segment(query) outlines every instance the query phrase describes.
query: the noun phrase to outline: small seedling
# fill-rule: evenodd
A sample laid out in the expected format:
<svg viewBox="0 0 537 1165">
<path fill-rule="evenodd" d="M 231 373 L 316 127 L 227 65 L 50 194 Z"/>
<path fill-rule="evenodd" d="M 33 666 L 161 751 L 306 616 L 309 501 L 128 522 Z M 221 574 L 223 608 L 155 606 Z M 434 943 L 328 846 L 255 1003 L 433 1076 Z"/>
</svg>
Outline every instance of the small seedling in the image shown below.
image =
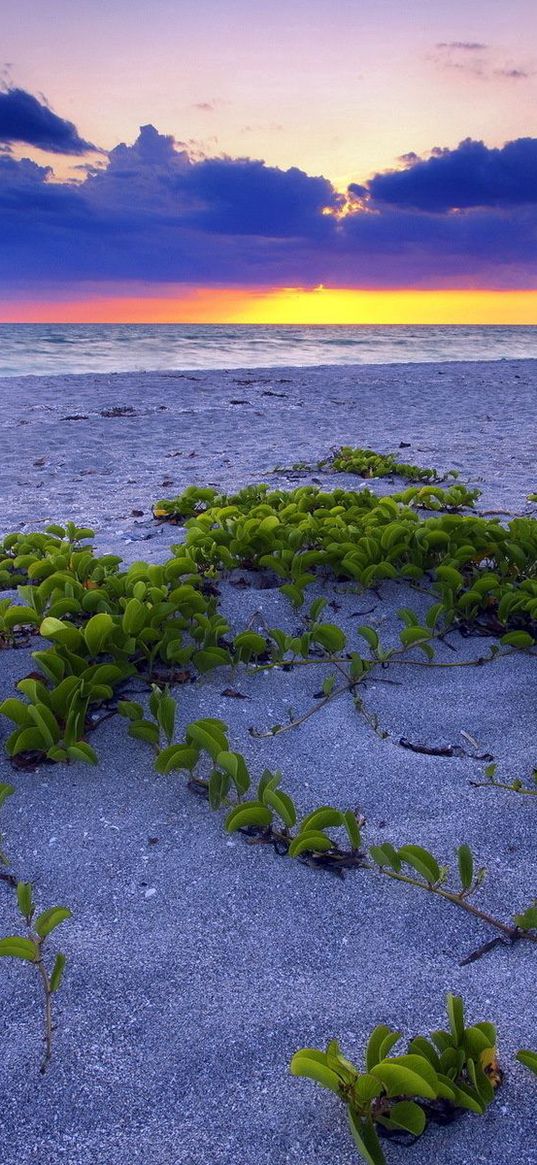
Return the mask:
<svg viewBox="0 0 537 1165">
<path fill-rule="evenodd" d="M 0 957 L 9 957 L 21 960 L 34 966 L 39 976 L 42 987 L 44 1000 L 44 1051 L 40 1071 L 44 1073 L 51 1056 L 54 1029 L 52 1011 L 53 996 L 58 990 L 62 981 L 66 960 L 62 952 L 56 955 L 51 969 L 47 968 L 45 945 L 49 936 L 60 924 L 71 917 L 71 910 L 62 906 L 52 906 L 36 916 L 36 907 L 33 900 L 32 885 L 27 882 L 18 882 L 16 887 L 17 903 L 27 929 L 27 936 L 13 935 L 0 940 Z"/>
</svg>

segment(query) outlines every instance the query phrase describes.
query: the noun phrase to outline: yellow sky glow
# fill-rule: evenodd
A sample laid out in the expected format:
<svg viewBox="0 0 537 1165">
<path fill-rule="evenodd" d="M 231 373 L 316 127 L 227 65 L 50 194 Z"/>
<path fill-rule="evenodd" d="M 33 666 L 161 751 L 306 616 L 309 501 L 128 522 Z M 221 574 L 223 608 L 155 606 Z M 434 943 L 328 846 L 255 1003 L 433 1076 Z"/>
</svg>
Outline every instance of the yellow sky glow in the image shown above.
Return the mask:
<svg viewBox="0 0 537 1165">
<path fill-rule="evenodd" d="M 7 323 L 62 323 L 237 324 L 537 324 L 537 290 L 522 291 L 448 290 L 417 291 L 411 290 L 370 291 L 319 288 L 312 290 L 289 288 L 270 290 L 197 288 L 185 294 L 158 296 L 153 295 L 97 297 L 60 302 L 0 304 L 0 321 Z"/>
<path fill-rule="evenodd" d="M 288 288 L 262 291 L 249 289 L 195 289 L 177 294 L 99 297 L 18 304 L 0 304 L 0 320 L 5 322 L 184 323 L 287 324 L 291 325 L 408 324 L 494 324 L 537 325 L 537 290 L 516 291 L 466 290 L 361 290 L 321 288 L 310 290 Z"/>
</svg>

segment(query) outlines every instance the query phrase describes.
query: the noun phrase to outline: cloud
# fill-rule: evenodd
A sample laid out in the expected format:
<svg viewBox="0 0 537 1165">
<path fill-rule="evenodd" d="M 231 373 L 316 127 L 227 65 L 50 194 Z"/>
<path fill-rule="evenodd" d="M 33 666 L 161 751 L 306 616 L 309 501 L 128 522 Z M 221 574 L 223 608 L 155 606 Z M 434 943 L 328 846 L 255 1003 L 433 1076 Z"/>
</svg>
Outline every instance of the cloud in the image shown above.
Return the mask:
<svg viewBox="0 0 537 1165">
<path fill-rule="evenodd" d="M 375 202 L 419 209 L 436 213 L 462 208 L 496 206 L 511 207 L 537 203 L 537 138 L 521 138 L 507 143 L 501 148 L 489 148 L 481 141 L 466 139 L 455 149 L 435 150 L 429 159 L 411 159 L 406 169 L 374 175 L 368 185 L 369 193 Z"/>
<path fill-rule="evenodd" d="M 517 68 L 501 68 L 494 70 L 494 75 L 509 79 L 518 80 L 523 79 L 527 79 L 535 74 L 533 71 L 529 71 Z"/>
<path fill-rule="evenodd" d="M 58 183 L 49 167 L 0 153 L 0 209 L 3 225 L 3 246 L 0 252 L 0 280 L 11 284 L 22 280 L 27 287 L 140 282 L 208 285 L 393 287 L 484 286 L 537 286 L 537 139 L 519 139 L 497 150 L 467 139 L 454 150 L 438 149 L 426 160 L 407 152 L 404 169 L 375 175 L 367 184 L 354 183 L 344 196 L 323 176 L 311 176 L 295 167 L 284 170 L 252 158 L 196 157 L 183 145 L 146 124 L 132 145 L 121 143 L 111 151 L 106 168 L 88 167 L 79 183 Z"/>
<path fill-rule="evenodd" d="M 436 43 L 435 51 L 429 58 L 443 71 L 455 70 L 481 81 L 491 81 L 495 78 L 516 81 L 526 80 L 534 75 L 534 70 L 516 65 L 501 60 L 497 51 L 485 42 L 456 40 Z"/>
<path fill-rule="evenodd" d="M 93 145 L 81 138 L 73 124 L 55 114 L 45 103 L 23 89 L 11 87 L 0 93 L 0 143 L 25 143 L 53 153 L 72 155 L 79 155 L 95 149 Z"/>
<path fill-rule="evenodd" d="M 471 41 L 454 40 L 454 41 L 437 43 L 436 48 L 442 50 L 480 51 L 485 50 L 489 47 L 486 43 Z"/>
</svg>

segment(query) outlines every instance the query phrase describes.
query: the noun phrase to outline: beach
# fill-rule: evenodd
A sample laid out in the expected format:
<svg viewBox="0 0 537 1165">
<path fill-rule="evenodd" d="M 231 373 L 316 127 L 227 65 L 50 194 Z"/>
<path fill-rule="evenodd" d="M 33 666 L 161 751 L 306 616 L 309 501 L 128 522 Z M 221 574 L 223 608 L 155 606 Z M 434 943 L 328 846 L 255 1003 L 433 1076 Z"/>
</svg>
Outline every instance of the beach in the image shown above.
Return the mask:
<svg viewBox="0 0 537 1165">
<path fill-rule="evenodd" d="M 99 767 L 58 764 L 15 773 L 2 751 L 0 777 L 17 788 L 0 813 L 0 831 L 18 877 L 32 881 L 40 904 L 66 903 L 74 914 L 60 936 L 69 963 L 57 1005 L 53 1059 L 44 1078 L 39 1075 L 40 1003 L 36 983 L 14 959 L 0 966 L 0 1029 L 4 1059 L 0 1109 L 0 1140 L 3 1165 L 142 1165 L 348 1165 L 359 1160 L 336 1097 L 288 1074 L 289 1058 L 302 1045 L 321 1047 L 333 1036 L 358 1063 L 371 1028 L 381 1022 L 397 1026 L 406 1038 L 445 1025 L 445 991 L 463 994 L 469 1020 L 497 1023 L 504 1084 L 484 1119 L 469 1113 L 452 1125 L 430 1127 L 411 1153 L 415 1165 L 537 1164 L 534 1127 L 537 1082 L 513 1057 L 519 1047 L 537 1048 L 534 991 L 536 950 L 531 944 L 501 945 L 463 967 L 460 960 L 495 935 L 485 924 L 431 895 L 356 870 L 341 879 L 224 833 L 221 817 L 188 790 L 184 774 L 155 775 L 150 751 L 114 717 L 93 734 Z M 1 381 L 1 532 L 36 530 L 69 519 L 94 528 L 96 549 L 132 561 L 162 562 L 185 533 L 152 517 L 152 504 L 195 483 L 228 492 L 260 480 L 285 490 L 306 483 L 355 489 L 363 482 L 316 468 L 333 447 L 345 444 L 395 452 L 406 462 L 459 472 L 461 481 L 482 491 L 475 512 L 535 516 L 535 432 L 537 360 L 364 365 L 9 378 Z M 535 660 L 520 652 L 481 667 L 429 671 L 408 666 L 396 684 L 375 676 L 366 685 L 367 703 L 388 735 L 380 737 L 344 697 L 327 704 L 305 724 L 268 740 L 250 735 L 309 709 L 316 684 L 303 672 L 240 673 L 241 700 L 228 697 L 228 672 L 215 671 L 177 689 L 179 741 L 185 724 L 201 716 L 219 716 L 229 724 L 231 747 L 244 753 L 252 774 L 278 769 L 303 814 L 321 803 L 356 809 L 366 818 L 369 843 L 422 844 L 449 865 L 457 846 L 467 841 L 489 871 L 477 905 L 508 920 L 535 897 L 535 799 L 475 785 L 483 777 L 483 756 L 492 756 L 502 780 L 529 779 L 537 761 L 535 749 Z M 371 623 L 389 643 L 397 642 L 400 606 L 426 611 L 425 597 L 402 582 L 383 583 L 380 596 L 337 581 L 330 587 L 317 582 L 307 591 L 338 603 L 330 618 L 353 637 L 357 623 Z M 221 582 L 221 608 L 234 629 L 255 618 L 294 633 L 298 617 L 283 594 L 253 579 L 248 590 Z M 473 660 L 494 641 L 457 635 L 438 647 L 438 661 Z M 28 649 L 0 653 L 0 699 L 33 664 Z M 0 935 L 15 933 L 18 922 L 12 896 L 0 886 Z M 401 738 L 450 751 L 450 755 L 423 754 L 401 746 Z M 402 1165 L 410 1150 L 387 1141 L 387 1161 Z M 381 493 L 393 492 L 393 482 L 366 483 Z"/>
</svg>

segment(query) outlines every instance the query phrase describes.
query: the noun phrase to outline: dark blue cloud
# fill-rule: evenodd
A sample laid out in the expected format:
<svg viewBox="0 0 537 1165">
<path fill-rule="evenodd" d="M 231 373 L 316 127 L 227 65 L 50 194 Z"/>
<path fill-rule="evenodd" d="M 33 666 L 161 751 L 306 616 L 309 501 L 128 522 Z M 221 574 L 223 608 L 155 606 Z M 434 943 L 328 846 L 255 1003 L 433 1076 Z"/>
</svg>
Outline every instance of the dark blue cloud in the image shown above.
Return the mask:
<svg viewBox="0 0 537 1165">
<path fill-rule="evenodd" d="M 94 149 L 91 143 L 83 140 L 72 123 L 56 115 L 47 105 L 40 101 L 33 95 L 20 88 L 10 88 L 0 93 L 0 143 L 23 143 L 37 147 L 50 152 L 71 155 L 79 155 Z"/>
<path fill-rule="evenodd" d="M 326 216 L 322 216 L 323 208 L 337 209 L 345 200 L 336 193 L 328 180 L 322 177 L 311 177 L 299 169 L 293 168 L 285 171 L 248 159 L 210 159 L 191 166 L 178 183 L 178 191 L 194 201 L 198 206 L 188 214 L 188 223 L 201 229 L 216 233 L 281 237 L 288 237 L 318 234 L 326 227 Z"/>
<path fill-rule="evenodd" d="M 346 202 L 325 177 L 311 177 L 296 168 L 282 170 L 257 160 L 224 158 L 195 161 L 173 139 L 146 125 L 132 146 L 121 144 L 111 151 L 106 168 L 90 170 L 79 184 L 55 182 L 50 168 L 0 153 L 0 211 L 1 215 L 0 282 L 21 281 L 36 288 L 55 283 L 124 283 L 131 281 L 263 286 L 418 287 L 462 286 L 537 287 L 537 139 L 521 139 L 495 152 L 478 143 L 462 143 L 455 151 L 438 151 L 427 162 L 409 155 L 406 170 L 375 176 L 368 184 L 351 186 Z"/>
<path fill-rule="evenodd" d="M 370 194 L 375 202 L 419 209 L 437 213 L 459 208 L 480 207 L 512 207 L 537 203 L 537 138 L 521 138 L 507 143 L 501 148 L 488 148 L 483 142 L 469 139 L 463 140 L 455 150 L 436 150 L 431 158 L 412 160 L 407 169 L 374 175 L 368 185 Z"/>
</svg>

